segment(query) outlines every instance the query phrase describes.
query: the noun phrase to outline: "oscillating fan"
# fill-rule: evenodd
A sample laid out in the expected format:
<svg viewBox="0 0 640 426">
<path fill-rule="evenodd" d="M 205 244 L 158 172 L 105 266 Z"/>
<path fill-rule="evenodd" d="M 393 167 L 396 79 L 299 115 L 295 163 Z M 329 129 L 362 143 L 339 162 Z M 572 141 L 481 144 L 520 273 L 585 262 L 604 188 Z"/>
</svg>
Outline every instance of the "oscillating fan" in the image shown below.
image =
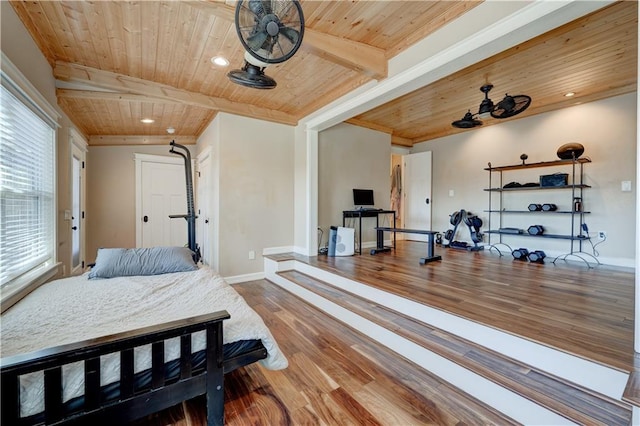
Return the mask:
<svg viewBox="0 0 640 426">
<path fill-rule="evenodd" d="M 235 21 L 237 33 L 245 50 L 245 64 L 242 69 L 229 72 L 228 76 L 232 82 L 252 88 L 269 89 L 276 87 L 276 81 L 264 74 L 264 68 L 270 64 L 285 62 L 295 54 L 302 42 L 304 31 L 304 19 L 301 7 L 298 0 L 239 0 L 236 6 Z"/>
</svg>

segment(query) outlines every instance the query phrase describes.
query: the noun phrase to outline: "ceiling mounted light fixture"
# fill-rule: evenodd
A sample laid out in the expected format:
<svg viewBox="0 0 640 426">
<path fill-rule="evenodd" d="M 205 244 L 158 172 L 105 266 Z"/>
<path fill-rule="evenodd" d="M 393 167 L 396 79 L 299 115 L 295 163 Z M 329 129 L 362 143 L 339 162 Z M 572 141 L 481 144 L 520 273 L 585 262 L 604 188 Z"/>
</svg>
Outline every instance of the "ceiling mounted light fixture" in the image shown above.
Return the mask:
<svg viewBox="0 0 640 426">
<path fill-rule="evenodd" d="M 222 67 L 225 67 L 230 65 L 229 60 L 224 57 L 221 56 L 211 57 L 211 62 L 215 65 Z"/>
<path fill-rule="evenodd" d="M 155 120 L 153 119 L 148 118 L 144 118 L 140 120 L 142 123 L 147 124 L 151 124 L 155 122 Z"/>
<path fill-rule="evenodd" d="M 482 125 L 482 121 L 475 119 L 473 114 L 469 110 L 462 119 L 455 121 L 451 123 L 453 127 L 466 129 L 471 128 Z"/>
<path fill-rule="evenodd" d="M 170 126 L 170 128 L 169 126 L 166 130 L 168 134 L 173 134 L 175 133 L 175 129 L 174 128 Z"/>
<path fill-rule="evenodd" d="M 485 84 L 479 90 L 485 94 L 484 100 L 482 100 L 477 113 L 473 115 L 469 110 L 462 119 L 452 122 L 453 127 L 466 129 L 482 125 L 482 121 L 478 120 L 477 118 L 485 119 L 491 117 L 501 119 L 512 117 L 522 112 L 528 108 L 531 102 L 531 97 L 524 95 L 518 95 L 512 96 L 508 94 L 495 106 L 493 102 L 488 95 L 489 91 L 494 87 L 492 84 Z"/>
</svg>

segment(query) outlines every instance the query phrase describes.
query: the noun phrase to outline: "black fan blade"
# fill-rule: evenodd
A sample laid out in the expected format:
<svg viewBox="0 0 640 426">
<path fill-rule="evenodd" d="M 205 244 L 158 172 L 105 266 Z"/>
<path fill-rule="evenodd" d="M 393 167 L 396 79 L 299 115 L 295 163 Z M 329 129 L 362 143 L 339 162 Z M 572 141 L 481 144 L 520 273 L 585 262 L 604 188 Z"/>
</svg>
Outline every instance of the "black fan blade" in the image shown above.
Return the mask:
<svg viewBox="0 0 640 426">
<path fill-rule="evenodd" d="M 503 119 L 512 117 L 526 110 L 529 106 L 531 102 L 531 98 L 526 95 L 521 95 L 511 96 L 507 94 L 503 100 L 499 102 L 493 112 L 491 112 L 491 116 L 495 118 L 499 118 Z"/>
<path fill-rule="evenodd" d="M 300 34 L 299 31 L 289 27 L 281 26 L 279 32 L 285 37 L 295 46 L 298 42 Z"/>
<path fill-rule="evenodd" d="M 271 14 L 273 13 L 272 2 L 271 0 L 262 0 L 263 8 L 265 12 L 265 14 Z"/>
<path fill-rule="evenodd" d="M 260 19 L 270 12 L 271 8 L 270 1 L 268 0 L 249 0 L 248 5 L 249 9 L 255 14 L 258 19 Z"/>
<path fill-rule="evenodd" d="M 260 50 L 264 44 L 267 39 L 268 35 L 265 31 L 263 31 L 250 35 L 246 41 L 251 50 L 256 51 Z"/>
</svg>

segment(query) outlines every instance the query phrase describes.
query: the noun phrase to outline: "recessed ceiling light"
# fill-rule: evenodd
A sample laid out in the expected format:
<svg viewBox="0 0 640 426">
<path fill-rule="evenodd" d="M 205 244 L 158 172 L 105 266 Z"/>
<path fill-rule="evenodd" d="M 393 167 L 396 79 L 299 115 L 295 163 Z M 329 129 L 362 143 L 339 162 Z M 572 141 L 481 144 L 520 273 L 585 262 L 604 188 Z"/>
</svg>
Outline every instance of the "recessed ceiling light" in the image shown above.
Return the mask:
<svg viewBox="0 0 640 426">
<path fill-rule="evenodd" d="M 225 67 L 229 65 L 229 60 L 221 56 L 211 57 L 211 62 L 215 65 Z"/>
<path fill-rule="evenodd" d="M 575 92 L 568 92 L 563 96 L 567 97 L 571 97 L 575 95 Z"/>
<path fill-rule="evenodd" d="M 145 118 L 140 120 L 142 123 L 149 124 L 154 123 L 155 120 L 149 118 Z"/>
</svg>

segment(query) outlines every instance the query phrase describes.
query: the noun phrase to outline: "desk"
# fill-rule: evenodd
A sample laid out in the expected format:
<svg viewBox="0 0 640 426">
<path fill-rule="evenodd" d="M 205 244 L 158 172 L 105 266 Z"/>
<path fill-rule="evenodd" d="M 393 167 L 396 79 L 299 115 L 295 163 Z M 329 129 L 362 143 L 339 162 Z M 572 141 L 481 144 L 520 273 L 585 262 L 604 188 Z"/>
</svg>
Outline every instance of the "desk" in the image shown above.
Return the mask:
<svg viewBox="0 0 640 426">
<path fill-rule="evenodd" d="M 396 232 L 405 233 L 422 234 L 428 236 L 427 247 L 427 256 L 424 258 L 420 258 L 420 264 L 424 265 L 429 262 L 441 260 L 441 255 L 434 255 L 434 235 L 437 234 L 437 231 L 411 229 L 383 227 L 376 227 L 377 235 L 377 244 L 376 248 L 371 250 L 372 255 L 376 254 L 380 252 L 390 251 L 390 248 L 384 246 L 384 233 L 385 231 L 394 233 L 394 240 Z"/>
<path fill-rule="evenodd" d="M 393 210 L 373 210 L 360 209 L 356 210 L 347 210 L 343 211 L 343 228 L 345 225 L 347 218 L 358 218 L 358 248 L 359 254 L 362 254 L 362 217 L 376 217 L 376 224 L 375 228 L 379 227 L 379 216 L 386 214 L 393 214 L 393 227 L 397 226 L 396 225 L 396 212 Z M 395 248 L 395 244 L 396 242 L 394 233 L 393 247 Z"/>
</svg>

